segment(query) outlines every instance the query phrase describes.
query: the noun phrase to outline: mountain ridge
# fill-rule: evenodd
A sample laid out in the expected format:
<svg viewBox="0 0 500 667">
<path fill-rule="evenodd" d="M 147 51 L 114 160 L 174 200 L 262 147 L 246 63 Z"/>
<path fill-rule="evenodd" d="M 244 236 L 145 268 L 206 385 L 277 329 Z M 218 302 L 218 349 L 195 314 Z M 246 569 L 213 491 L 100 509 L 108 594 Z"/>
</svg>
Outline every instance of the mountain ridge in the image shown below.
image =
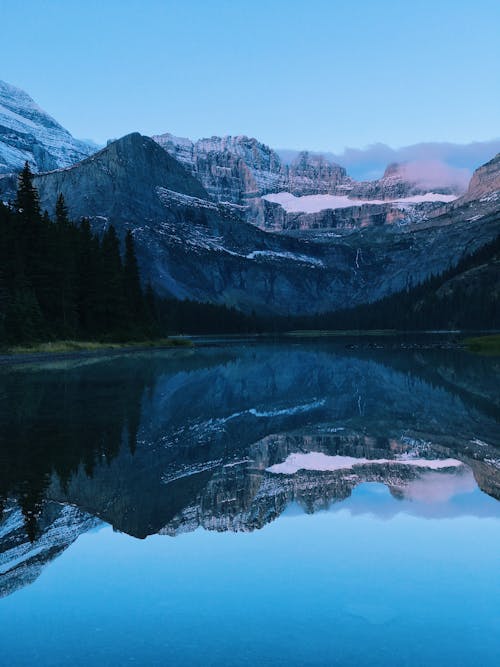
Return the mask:
<svg viewBox="0 0 500 667">
<path fill-rule="evenodd" d="M 20 170 L 27 160 L 35 171 L 44 171 L 68 166 L 80 160 L 95 151 L 95 145 L 76 139 L 51 116 L 39 107 L 25 91 L 0 80 L 0 174 Z"/>
</svg>

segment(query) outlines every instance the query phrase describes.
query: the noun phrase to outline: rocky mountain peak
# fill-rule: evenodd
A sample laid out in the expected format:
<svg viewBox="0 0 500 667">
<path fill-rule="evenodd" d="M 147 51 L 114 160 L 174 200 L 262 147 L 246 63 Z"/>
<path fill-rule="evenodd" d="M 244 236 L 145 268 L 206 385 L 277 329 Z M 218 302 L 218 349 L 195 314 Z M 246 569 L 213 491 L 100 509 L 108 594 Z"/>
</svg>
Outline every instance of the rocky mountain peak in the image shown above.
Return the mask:
<svg viewBox="0 0 500 667">
<path fill-rule="evenodd" d="M 500 152 L 493 159 L 475 170 L 466 193 L 463 199 L 465 201 L 479 200 L 488 197 L 500 197 Z"/>
<path fill-rule="evenodd" d="M 95 151 L 95 146 L 76 139 L 53 118 L 38 106 L 26 92 L 1 80 L 0 83 L 0 174 L 16 172 L 21 169 L 25 161 L 29 161 L 33 170 L 42 171 L 66 167 L 86 157 Z"/>
<path fill-rule="evenodd" d="M 401 177 L 402 173 L 402 167 L 401 163 L 393 162 L 388 165 L 385 170 L 383 176 L 384 179 L 392 177 Z"/>
<path fill-rule="evenodd" d="M 332 194 L 336 192 L 339 185 L 346 184 L 351 181 L 347 177 L 346 170 L 336 163 L 328 160 L 323 155 L 302 151 L 298 155 L 291 163 L 288 169 L 288 191 L 297 196 L 302 196 L 312 194 Z"/>
<path fill-rule="evenodd" d="M 290 165 L 284 165 L 276 151 L 254 138 L 243 135 L 205 138 L 195 142 L 168 134 L 153 137 L 163 148 L 186 166 L 203 184 L 212 197 L 218 201 L 227 201 L 238 204 L 246 203 L 250 199 L 274 192 L 287 191 L 299 196 L 311 194 L 323 194 L 336 192 L 339 185 L 350 183 L 344 168 L 320 155 L 304 151 L 295 158 Z"/>
<path fill-rule="evenodd" d="M 284 188 L 285 179 L 281 161 L 277 153 L 267 146 L 255 139 L 243 135 L 203 138 L 194 142 L 188 139 L 176 137 L 169 133 L 152 137 L 158 144 L 179 161 L 195 176 L 199 179 L 212 198 L 218 201 L 239 204 L 245 203 L 248 199 Z"/>
<path fill-rule="evenodd" d="M 35 180 L 43 206 L 51 212 L 59 192 L 65 196 L 72 216 L 76 219 L 86 215 L 121 220 L 134 219 L 138 220 L 161 215 L 164 207 L 158 199 L 157 188 L 163 188 L 177 193 L 205 199 L 208 195 L 200 183 L 175 159 L 150 138 L 137 133 L 131 133 L 109 144 L 98 152 L 77 164 L 64 169 L 38 175 Z"/>
</svg>

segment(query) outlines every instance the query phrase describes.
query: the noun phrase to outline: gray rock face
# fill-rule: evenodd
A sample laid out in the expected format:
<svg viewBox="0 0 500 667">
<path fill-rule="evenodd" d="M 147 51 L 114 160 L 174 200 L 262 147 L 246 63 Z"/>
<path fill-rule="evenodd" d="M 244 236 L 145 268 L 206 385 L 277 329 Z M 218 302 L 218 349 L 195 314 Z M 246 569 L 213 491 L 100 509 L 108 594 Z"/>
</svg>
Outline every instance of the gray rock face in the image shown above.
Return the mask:
<svg viewBox="0 0 500 667">
<path fill-rule="evenodd" d="M 490 198 L 490 201 L 500 201 L 500 152 L 491 160 L 477 169 L 474 173 L 468 189 L 461 201 L 470 201 L 486 199 Z"/>
<path fill-rule="evenodd" d="M 363 203 L 357 204 L 353 199 L 353 205 L 345 208 L 330 209 L 326 208 L 315 213 L 293 212 L 288 212 L 280 205 L 263 199 L 264 203 L 263 214 L 255 218 L 255 224 L 264 229 L 289 234 L 294 234 L 298 232 L 308 232 L 311 238 L 323 237 L 336 231 L 346 232 L 374 226 L 393 225 L 405 225 L 426 220 L 436 212 L 443 212 L 443 202 L 427 202 L 404 205 L 400 205 L 389 201 L 383 204 L 373 203 Z"/>
<path fill-rule="evenodd" d="M 329 161 L 322 155 L 317 155 L 304 151 L 299 154 L 286 169 L 287 177 L 287 185 L 286 190 L 297 196 L 313 194 L 340 194 L 349 189 L 351 180 L 347 176 L 346 170 L 336 163 Z"/>
<path fill-rule="evenodd" d="M 290 165 L 284 165 L 275 151 L 253 138 L 242 136 L 212 137 L 194 142 L 168 134 L 153 137 L 163 148 L 186 166 L 202 183 L 211 196 L 216 200 L 241 204 L 245 203 L 250 199 L 272 192 L 288 191 L 298 196 L 311 194 L 336 192 L 338 187 L 351 181 L 347 177 L 345 169 L 321 156 L 304 152 L 300 153 Z"/>
<path fill-rule="evenodd" d="M 129 227 L 133 231 L 143 276 L 151 280 L 159 294 L 225 304 L 262 313 L 297 314 L 314 313 L 376 300 L 445 269 L 465 252 L 471 252 L 497 235 L 499 215 L 495 203 L 483 203 L 479 218 L 473 221 L 475 204 L 469 202 L 432 220 L 400 228 L 396 225 L 366 226 L 347 235 L 298 238 L 264 232 L 245 222 L 244 210 L 236 205 L 225 205 L 213 202 L 199 181 L 154 141 L 137 133 L 115 142 L 93 156 L 67 169 L 37 176 L 35 180 L 43 207 L 53 212 L 58 193 L 63 192 L 74 220 L 87 215 L 98 230 L 113 222 L 122 236 Z"/>
<path fill-rule="evenodd" d="M 145 221 L 162 218 L 165 210 L 155 190 L 160 186 L 182 195 L 186 194 L 207 199 L 208 195 L 200 183 L 187 172 L 180 163 L 162 150 L 150 139 L 135 132 L 115 142 L 76 165 L 60 170 L 36 176 L 35 184 L 39 192 L 42 206 L 53 213 L 56 193 L 62 191 L 68 203 L 70 214 L 76 219 L 87 214 L 104 222 L 108 219 L 136 224 Z"/>
<path fill-rule="evenodd" d="M 255 139 L 242 136 L 215 137 L 199 140 L 195 142 L 168 134 L 152 137 L 158 144 L 179 161 L 195 176 L 199 179 L 211 197 L 220 202 L 245 203 L 250 198 L 257 197 L 268 192 L 274 192 L 285 188 L 286 177 L 279 156 L 271 149 Z"/>
<path fill-rule="evenodd" d="M 0 80 L 0 174 L 19 171 L 27 160 L 34 171 L 46 171 L 65 167 L 81 160 L 96 151 L 96 147 L 86 142 L 75 139 L 72 135 L 37 105 L 27 93 Z"/>
</svg>

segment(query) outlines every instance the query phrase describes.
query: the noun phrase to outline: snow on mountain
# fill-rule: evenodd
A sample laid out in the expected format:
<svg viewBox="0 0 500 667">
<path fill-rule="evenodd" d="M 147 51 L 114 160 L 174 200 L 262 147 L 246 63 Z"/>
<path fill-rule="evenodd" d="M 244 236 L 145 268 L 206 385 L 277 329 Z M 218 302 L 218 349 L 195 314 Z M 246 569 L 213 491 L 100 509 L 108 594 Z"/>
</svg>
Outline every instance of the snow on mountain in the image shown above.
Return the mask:
<svg viewBox="0 0 500 667">
<path fill-rule="evenodd" d="M 431 192 L 420 195 L 411 196 L 398 199 L 388 200 L 352 199 L 345 195 L 332 195 L 326 194 L 308 195 L 297 197 L 288 192 L 265 194 L 263 198 L 268 201 L 279 204 L 284 208 L 287 213 L 316 213 L 320 211 L 329 209 L 333 210 L 365 205 L 367 204 L 380 205 L 391 203 L 401 208 L 409 204 L 416 204 L 430 202 L 440 202 L 447 203 L 456 199 L 457 195 L 449 195 Z"/>
<path fill-rule="evenodd" d="M 433 164 L 393 163 L 388 166 L 382 178 L 371 181 L 358 182 L 349 177 L 343 167 L 327 157 L 308 151 L 300 152 L 288 163 L 282 161 L 276 151 L 256 140 L 245 136 L 212 137 L 196 141 L 167 134 L 152 137 L 164 149 L 183 164 L 202 184 L 215 202 L 245 206 L 244 216 L 247 221 L 267 231 L 280 231 L 337 228 L 353 229 L 362 226 L 399 222 L 404 223 L 419 221 L 435 210 L 457 198 L 463 191 L 463 184 L 450 184 L 448 176 Z M 327 219 L 323 213 L 327 211 L 340 211 Z"/>
<path fill-rule="evenodd" d="M 0 80 L 0 174 L 11 173 L 21 169 L 25 161 L 29 161 L 34 171 L 45 171 L 70 166 L 96 151 L 96 145 L 76 139 L 56 121 L 36 104 L 25 91 Z"/>
</svg>

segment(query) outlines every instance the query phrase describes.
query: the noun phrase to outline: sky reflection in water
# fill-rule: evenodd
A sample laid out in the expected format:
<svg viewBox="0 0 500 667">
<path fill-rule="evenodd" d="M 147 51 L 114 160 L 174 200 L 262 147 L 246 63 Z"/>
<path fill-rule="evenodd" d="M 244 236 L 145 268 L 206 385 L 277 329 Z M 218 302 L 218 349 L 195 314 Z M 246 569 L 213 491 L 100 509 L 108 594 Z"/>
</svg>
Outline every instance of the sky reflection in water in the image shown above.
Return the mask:
<svg viewBox="0 0 500 667">
<path fill-rule="evenodd" d="M 201 351 L 178 359 L 152 355 L 43 374 L 17 370 L 2 373 L 3 396 L 19 397 L 30 390 L 31 413 L 2 410 L 2 491 L 5 509 L 0 534 L 0 642 L 5 665 L 256 665 L 497 665 L 500 618 L 498 606 L 500 536 L 498 403 L 494 388 L 498 366 L 462 353 L 385 355 L 349 354 L 336 346 L 283 345 Z M 347 470 L 301 471 L 287 475 L 266 471 L 296 452 L 369 459 Z M 415 456 L 429 460 L 456 459 L 460 465 L 439 470 L 398 465 L 397 459 Z M 68 421 L 60 408 L 63 395 L 70 396 L 72 415 Z M 74 438 L 75 424 L 87 433 L 81 442 Z M 45 452 L 41 459 L 32 439 L 35 433 Z M 33 409 L 33 394 L 44 409 Z M 316 405 L 312 410 L 296 410 L 307 403 Z M 125 400 L 115 398 L 119 385 Z M 120 433 L 118 446 L 110 437 Z M 43 464 L 50 458 L 49 476 Z"/>
</svg>

